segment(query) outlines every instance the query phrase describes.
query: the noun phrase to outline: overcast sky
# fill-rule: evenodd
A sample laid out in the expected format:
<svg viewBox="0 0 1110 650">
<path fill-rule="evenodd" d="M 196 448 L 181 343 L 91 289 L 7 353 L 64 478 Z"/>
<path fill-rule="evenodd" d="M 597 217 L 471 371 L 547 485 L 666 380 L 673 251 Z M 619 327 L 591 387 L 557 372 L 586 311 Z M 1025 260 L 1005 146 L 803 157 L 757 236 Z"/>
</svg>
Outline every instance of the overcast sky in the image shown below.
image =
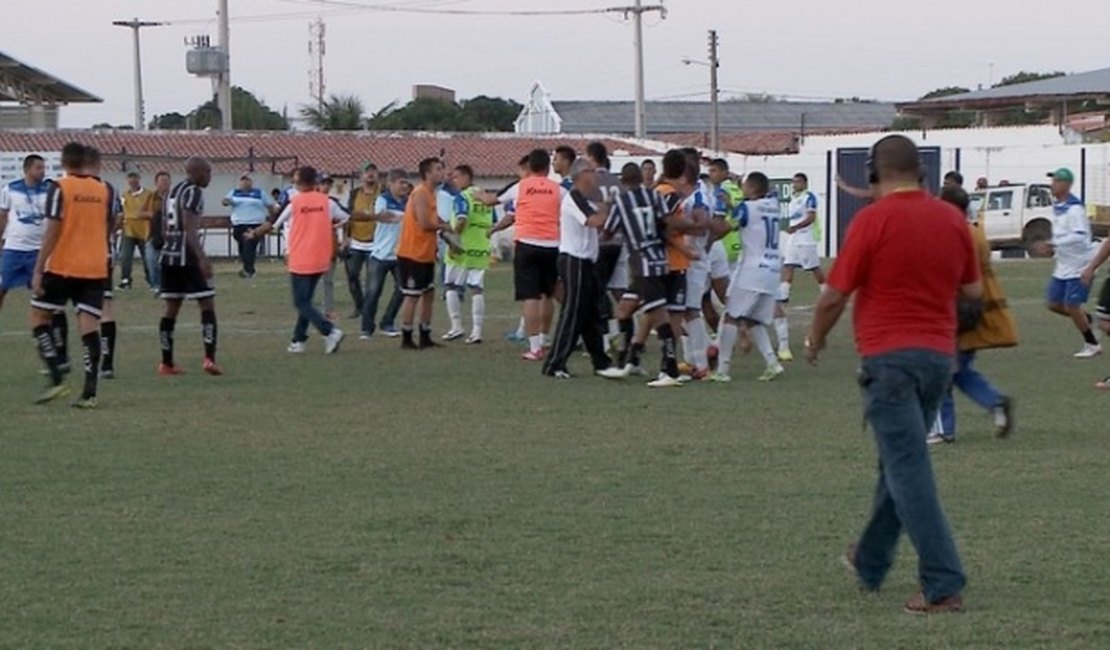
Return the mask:
<svg viewBox="0 0 1110 650">
<path fill-rule="evenodd" d="M 727 93 L 763 92 L 800 98 L 864 97 L 895 100 L 914 98 L 938 86 L 987 84 L 992 72 L 995 80 L 1023 69 L 1079 72 L 1110 65 L 1105 42 L 1110 15 L 1104 0 L 1083 0 L 1021 7 L 1011 0 L 934 0 L 928 3 L 893 0 L 792 0 L 788 2 L 752 2 L 744 0 L 666 0 L 667 19 L 651 13 L 644 20 L 647 98 L 706 99 L 708 69 L 682 65 L 683 57 L 705 58 L 707 29 L 717 29 L 721 40 L 720 86 Z M 309 0 L 230 0 L 232 79 L 280 111 L 286 105 L 291 115 L 309 98 L 309 21 L 319 11 L 327 21 L 326 80 L 328 92 L 358 94 L 371 112 L 393 100 L 408 101 L 413 83 L 433 83 L 456 89 L 460 98 L 484 94 L 523 100 L 532 81 L 541 79 L 556 99 L 631 99 L 633 59 L 631 23 L 616 14 L 548 17 L 425 15 L 358 11 L 352 5 L 478 10 L 595 8 L 633 3 L 629 0 L 338 0 L 332 5 Z M 4 2 L 5 52 L 104 98 L 104 104 L 64 107 L 62 125 L 81 128 L 100 122 L 129 125 L 133 120 L 132 45 L 130 31 L 110 24 L 113 19 L 200 20 L 144 30 L 142 39 L 147 121 L 157 113 L 190 110 L 211 96 L 210 82 L 186 74 L 184 37 L 196 34 L 215 34 L 216 0 L 37 0 L 33 2 Z M 247 18 L 287 14 L 279 21 Z"/>
</svg>

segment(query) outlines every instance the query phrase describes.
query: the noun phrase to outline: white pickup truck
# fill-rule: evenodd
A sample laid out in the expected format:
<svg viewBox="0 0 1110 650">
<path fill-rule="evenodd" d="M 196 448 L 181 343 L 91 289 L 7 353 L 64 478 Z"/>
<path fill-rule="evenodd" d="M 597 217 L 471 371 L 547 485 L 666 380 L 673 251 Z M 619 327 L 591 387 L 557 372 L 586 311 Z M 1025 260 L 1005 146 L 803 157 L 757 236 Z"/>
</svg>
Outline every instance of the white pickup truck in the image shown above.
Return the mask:
<svg viewBox="0 0 1110 650">
<path fill-rule="evenodd" d="M 1051 239 L 1052 231 L 1051 223 L 1053 199 L 1048 184 L 1014 184 L 994 187 L 973 191 L 970 195 L 971 209 L 979 214 L 979 218 L 992 249 L 1025 248 L 1032 256 L 1033 244 Z M 1108 228 L 1107 224 L 1095 220 L 1092 224 L 1095 237 L 1106 237 Z"/>
</svg>

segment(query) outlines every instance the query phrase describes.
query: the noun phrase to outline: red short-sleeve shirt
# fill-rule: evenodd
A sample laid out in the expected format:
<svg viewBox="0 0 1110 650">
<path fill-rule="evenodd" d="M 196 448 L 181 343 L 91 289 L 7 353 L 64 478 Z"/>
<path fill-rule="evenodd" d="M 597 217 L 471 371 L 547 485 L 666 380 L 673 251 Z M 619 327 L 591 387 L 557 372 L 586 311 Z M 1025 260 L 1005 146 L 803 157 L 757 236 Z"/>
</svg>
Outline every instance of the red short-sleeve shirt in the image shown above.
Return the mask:
<svg viewBox="0 0 1110 650">
<path fill-rule="evenodd" d="M 828 279 L 829 286 L 845 294 L 855 293 L 854 322 L 857 347 L 861 355 L 867 357 L 905 349 L 928 349 L 952 355 L 956 348 L 956 299 L 960 285 L 979 280 L 978 265 L 965 215 L 954 207 L 921 191 L 907 191 L 890 194 L 860 211 L 852 223 Z"/>
</svg>

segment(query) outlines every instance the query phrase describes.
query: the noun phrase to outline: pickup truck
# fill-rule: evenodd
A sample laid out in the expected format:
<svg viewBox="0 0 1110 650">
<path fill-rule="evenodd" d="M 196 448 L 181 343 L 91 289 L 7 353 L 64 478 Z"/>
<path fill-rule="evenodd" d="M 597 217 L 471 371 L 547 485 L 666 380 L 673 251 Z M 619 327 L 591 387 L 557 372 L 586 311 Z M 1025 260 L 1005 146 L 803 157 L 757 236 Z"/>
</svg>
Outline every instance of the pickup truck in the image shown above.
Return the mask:
<svg viewBox="0 0 1110 650">
<path fill-rule="evenodd" d="M 1048 184 L 1012 184 L 976 190 L 970 194 L 970 209 L 978 214 L 986 236 L 992 248 L 996 250 L 1024 247 L 1032 255 L 1037 243 L 1051 239 L 1051 222 L 1053 199 Z M 1089 210 L 1092 217 L 1092 229 L 1095 237 L 1106 237 L 1110 228 L 1110 210 Z"/>
</svg>

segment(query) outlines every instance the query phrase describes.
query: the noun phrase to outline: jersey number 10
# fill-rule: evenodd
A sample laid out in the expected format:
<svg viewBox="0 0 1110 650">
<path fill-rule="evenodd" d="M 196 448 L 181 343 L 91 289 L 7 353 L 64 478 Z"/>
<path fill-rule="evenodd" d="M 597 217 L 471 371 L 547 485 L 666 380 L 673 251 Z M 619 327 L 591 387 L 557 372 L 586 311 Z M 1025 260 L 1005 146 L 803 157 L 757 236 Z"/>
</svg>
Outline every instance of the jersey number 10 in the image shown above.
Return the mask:
<svg viewBox="0 0 1110 650">
<path fill-rule="evenodd" d="M 780 235 L 779 218 L 763 216 L 765 228 L 766 236 L 765 248 L 769 250 L 778 250 Z"/>
</svg>

